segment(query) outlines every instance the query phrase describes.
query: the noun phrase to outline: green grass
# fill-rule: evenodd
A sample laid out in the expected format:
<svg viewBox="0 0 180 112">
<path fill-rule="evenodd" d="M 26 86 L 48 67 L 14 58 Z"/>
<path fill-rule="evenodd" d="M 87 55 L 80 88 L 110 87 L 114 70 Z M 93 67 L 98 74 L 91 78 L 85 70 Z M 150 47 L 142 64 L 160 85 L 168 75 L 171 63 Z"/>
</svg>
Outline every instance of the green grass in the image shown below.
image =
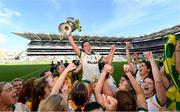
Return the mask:
<svg viewBox="0 0 180 112">
<path fill-rule="evenodd" d="M 121 76 L 123 73 L 123 65 L 128 63 L 126 62 L 113 62 L 113 66 L 114 72 L 113 73 L 113 77 L 116 82 L 117 85 L 119 82 L 119 80 Z"/>
<path fill-rule="evenodd" d="M 3 81 L 9 81 L 13 80 L 13 79 L 18 77 L 19 79 L 20 77 L 24 80 L 27 80 L 28 78 L 35 77 L 39 77 L 40 73 L 45 70 L 49 70 L 50 68 L 50 66 L 46 64 L 27 64 L 21 65 L 17 64 L 19 65 L 0 65 L 0 82 Z M 113 62 L 113 66 L 114 70 L 113 76 L 115 80 L 117 83 L 117 84 L 119 83 L 119 79 L 120 77 L 123 73 L 123 64 L 127 63 L 125 62 Z"/>
<path fill-rule="evenodd" d="M 18 77 L 19 79 L 20 77 L 24 80 L 25 80 L 31 77 L 38 77 L 42 71 L 49 69 L 49 65 L 45 64 L 28 64 L 30 65 L 26 64 L 28 65 L 0 65 L 0 82 L 3 81 L 9 81 L 13 80 L 13 79 Z"/>
</svg>

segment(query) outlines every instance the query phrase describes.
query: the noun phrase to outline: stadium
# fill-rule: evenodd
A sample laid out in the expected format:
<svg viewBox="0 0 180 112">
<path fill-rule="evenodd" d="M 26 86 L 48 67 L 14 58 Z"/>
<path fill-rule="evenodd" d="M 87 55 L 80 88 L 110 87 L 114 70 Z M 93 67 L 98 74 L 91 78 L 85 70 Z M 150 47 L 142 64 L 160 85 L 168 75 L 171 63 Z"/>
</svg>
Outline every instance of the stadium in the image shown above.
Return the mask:
<svg viewBox="0 0 180 112">
<path fill-rule="evenodd" d="M 29 32 L 27 33 L 13 32 L 13 34 L 17 35 L 23 38 L 30 40 L 30 42 L 27 46 L 25 51 L 20 51 L 22 52 L 10 54 L 0 53 L 1 57 L 0 59 L 1 61 L 0 70 L 1 76 L 0 81 L 7 80 L 9 81 L 16 77 L 21 77 L 19 78 L 27 79 L 33 76 L 38 76 L 42 71 L 50 69 L 51 61 L 58 62 L 70 62 L 73 60 L 78 58 L 69 43 L 67 39 L 62 37 L 63 36 L 58 34 L 36 33 Z M 180 25 L 177 25 L 170 28 L 164 29 L 163 30 L 146 35 L 137 37 L 119 37 L 97 36 L 89 36 L 85 35 L 83 36 L 73 35 L 75 41 L 77 45 L 81 48 L 81 44 L 83 40 L 88 40 L 91 42 L 93 51 L 102 55 L 108 55 L 111 45 L 114 44 L 116 45 L 116 49 L 113 61 L 114 68 L 120 68 L 121 65 L 121 69 L 114 72 L 114 76 L 117 83 L 119 78 L 122 73 L 122 67 L 124 63 L 126 63 L 125 49 L 124 46 L 125 46 L 124 42 L 129 42 L 133 45 L 130 49 L 130 54 L 133 55 L 134 51 L 138 53 L 141 60 L 143 58 L 142 53 L 145 51 L 152 51 L 155 58 L 159 60 L 163 58 L 164 46 L 164 39 L 168 33 L 174 34 L 180 41 Z"/>
<path fill-rule="evenodd" d="M 78 59 L 67 38 L 63 38 L 62 35 L 56 34 L 34 33 L 28 33 L 12 32 L 14 34 L 27 39 L 31 41 L 27 46 L 25 51 L 16 54 L 7 60 L 3 60 L 0 66 L 0 70 L 1 76 L 0 81 L 11 81 L 17 77 L 26 81 L 29 79 L 34 79 L 31 77 L 40 77 L 40 74 L 45 71 L 50 70 L 50 62 L 54 61 L 55 62 L 68 63 Z M 74 40 L 77 46 L 81 48 L 82 41 L 87 40 L 91 43 L 93 51 L 101 55 L 105 56 L 109 54 L 111 44 L 116 44 L 116 50 L 114 56 L 112 65 L 115 70 L 112 75 L 114 79 L 113 85 L 117 90 L 117 84 L 121 84 L 121 75 L 124 77 L 122 74 L 126 73 L 124 69 L 123 70 L 123 65 L 127 63 L 126 56 L 125 42 L 130 42 L 131 46 L 130 51 L 130 55 L 133 55 L 134 51 L 138 53 L 141 61 L 143 57 L 143 52 L 148 51 L 152 51 L 155 59 L 158 59 L 157 62 L 164 57 L 163 56 L 164 50 L 165 38 L 168 34 L 172 34 L 176 36 L 179 41 L 180 39 L 180 25 L 176 26 L 146 35 L 137 37 L 118 37 L 96 36 L 82 36 L 74 35 Z M 45 76 L 35 80 L 32 84 L 33 84 L 33 88 L 37 88 L 39 85 L 34 86 L 38 80 L 44 79 L 49 77 L 53 78 L 50 76 Z M 141 99 L 137 97 L 137 100 L 144 100 L 143 105 L 147 105 L 145 101 L 146 101 L 144 94 Z M 64 71 L 56 81 L 57 83 L 61 82 L 61 75 L 63 75 Z M 101 78 L 100 78 L 97 83 L 95 87 L 95 95 L 96 93 L 96 86 L 103 82 L 100 82 Z M 134 82 L 136 86 L 138 85 L 140 89 L 141 88 L 138 82 L 135 81 L 135 78 L 133 78 Z M 34 107 L 38 107 L 33 105 L 32 105 L 33 108 L 27 107 L 35 111 Z M 109 82 L 109 74 L 106 74 L 107 79 Z M 76 84 L 77 83 L 68 82 L 68 84 Z M 55 77 L 52 71 L 51 75 Z M 69 80 L 72 81 L 72 75 Z M 127 78 L 131 76 L 129 76 L 126 74 Z M 156 64 L 155 60 L 154 62 L 155 66 Z M 142 71 L 141 67 L 139 71 Z M 81 82 L 85 87 L 87 89 L 85 85 Z M 136 87 L 132 86 L 134 87 L 136 92 Z M 32 104 L 34 103 L 32 98 Z M 65 80 L 67 81 L 69 79 L 64 79 Z M 69 73 L 67 71 L 66 75 Z M 158 83 L 154 81 L 155 84 Z M 33 93 L 35 91 L 32 91 L 32 95 Z M 59 91 L 56 92 L 59 94 Z M 48 81 L 45 83 L 49 83 Z M 55 82 L 55 86 L 57 86 L 56 84 Z M 157 91 L 156 89 L 155 87 L 155 91 Z M 69 94 L 68 92 L 65 94 Z M 147 110 L 147 106 L 145 106 Z M 49 104 L 52 105 L 52 103 Z M 39 64 L 42 63 L 44 64 Z M 71 72 L 73 71 L 68 71 Z M 153 76 L 154 78 L 154 73 Z M 53 80 L 55 79 L 50 79 Z M 144 79 L 143 82 L 144 84 Z M 160 82 L 163 83 L 165 82 Z M 159 88 L 158 89 L 159 92 Z"/>
<path fill-rule="evenodd" d="M 97 36 L 86 36 L 88 35 L 80 36 L 76 35 L 75 34 L 74 39 L 77 45 L 81 48 L 81 44 L 83 40 L 87 40 L 90 41 L 93 47 L 92 48 L 93 51 L 102 55 L 108 55 L 108 53 L 112 44 L 115 44 L 117 48 L 115 53 L 114 60 L 120 61 L 125 60 L 125 50 L 124 46 L 125 46 L 124 42 L 130 42 L 132 45 L 132 49 L 131 47 L 130 52 L 132 55 L 135 51 L 136 52 L 141 56 L 144 51 L 151 51 L 155 54 L 155 58 L 162 59 L 164 50 L 164 39 L 167 35 L 169 33 L 173 34 L 178 38 L 176 39 L 180 39 L 180 25 L 178 25 L 173 27 L 162 30 L 161 31 L 152 33 L 147 35 L 136 37 L 117 37 Z M 27 47 L 25 51 L 25 56 L 21 56 L 20 54 L 18 59 L 26 61 L 46 60 L 50 60 L 63 61 L 63 62 L 68 61 L 68 62 L 73 60 L 77 58 L 74 52 L 67 39 L 62 37 L 62 35 L 56 34 L 28 33 L 24 33 L 14 32 L 14 34 L 27 39 L 31 41 L 30 42 L 27 46 Z M 22 54 L 24 53 L 19 53 Z"/>
<path fill-rule="evenodd" d="M 51 112 L 55 111 L 59 112 L 63 111 L 68 112 L 111 112 L 140 111 L 145 112 L 180 111 L 180 19 L 180 15 L 176 13 L 180 11 L 180 0 L 85 0 L 38 0 L 17 0 L 12 2 L 11 0 L 0 0 L 0 111 L 23 112 L 49 111 Z"/>
</svg>

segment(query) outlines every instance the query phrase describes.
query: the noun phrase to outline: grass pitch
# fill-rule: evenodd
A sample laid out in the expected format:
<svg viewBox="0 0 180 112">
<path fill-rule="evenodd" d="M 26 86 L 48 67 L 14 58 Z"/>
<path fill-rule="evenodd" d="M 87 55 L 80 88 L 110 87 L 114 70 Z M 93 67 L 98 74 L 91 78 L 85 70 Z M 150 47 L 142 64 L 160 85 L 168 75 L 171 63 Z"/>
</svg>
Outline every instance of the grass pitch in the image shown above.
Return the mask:
<svg viewBox="0 0 180 112">
<path fill-rule="evenodd" d="M 49 70 L 50 66 L 46 64 L 27 64 L 25 65 L 0 65 L 0 82 L 3 81 L 10 81 L 14 79 L 15 78 L 23 78 L 21 79 L 25 80 L 32 77 L 38 77 L 42 71 L 47 70 Z"/>
<path fill-rule="evenodd" d="M 14 79 L 15 78 L 23 78 L 21 79 L 26 80 L 32 77 L 39 77 L 40 74 L 45 70 L 50 70 L 50 65 L 46 64 L 24 64 L 22 65 L 0 65 L 0 82 L 5 81 L 10 81 Z M 114 79 L 118 85 L 119 82 L 119 79 L 120 77 L 123 73 L 123 65 L 127 62 L 113 62 L 114 73 L 113 74 Z"/>
</svg>

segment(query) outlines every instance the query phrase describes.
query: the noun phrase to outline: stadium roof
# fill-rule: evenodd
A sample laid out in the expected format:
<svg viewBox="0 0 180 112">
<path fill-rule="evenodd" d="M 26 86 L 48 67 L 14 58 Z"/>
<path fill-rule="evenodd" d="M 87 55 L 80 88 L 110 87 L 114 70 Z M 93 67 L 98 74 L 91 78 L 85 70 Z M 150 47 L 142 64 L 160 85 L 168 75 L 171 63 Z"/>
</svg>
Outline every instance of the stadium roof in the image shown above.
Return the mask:
<svg viewBox="0 0 180 112">
<path fill-rule="evenodd" d="M 62 37 L 64 36 L 57 34 L 53 34 L 37 33 L 38 34 L 27 32 L 13 32 L 13 34 L 15 34 L 19 36 L 23 37 L 29 40 L 38 41 L 50 41 L 54 40 L 52 41 L 57 40 L 68 40 L 65 38 Z M 73 35 L 75 41 L 81 41 L 85 40 L 94 41 L 102 41 L 100 42 L 106 41 L 104 42 L 109 41 L 117 42 L 120 41 L 130 41 L 131 39 L 132 38 L 117 37 L 99 36 L 87 36 Z"/>
<path fill-rule="evenodd" d="M 163 38 L 165 36 L 169 33 L 176 34 L 174 35 L 179 34 L 180 34 L 180 25 L 178 25 L 171 28 L 168 28 L 158 32 L 152 33 L 151 34 L 137 37 L 127 37 L 129 38 L 121 37 L 117 37 L 113 36 L 115 37 L 101 36 L 86 36 L 88 35 L 83 36 L 77 35 L 73 35 L 75 41 L 80 41 L 87 40 L 92 41 L 109 42 L 116 42 L 133 41 L 139 41 L 155 39 Z M 62 37 L 62 35 L 56 34 L 36 33 L 38 34 L 27 32 L 11 32 L 17 35 L 25 38 L 29 40 L 38 41 L 46 41 L 63 40 L 67 40 L 67 39 Z"/>
</svg>

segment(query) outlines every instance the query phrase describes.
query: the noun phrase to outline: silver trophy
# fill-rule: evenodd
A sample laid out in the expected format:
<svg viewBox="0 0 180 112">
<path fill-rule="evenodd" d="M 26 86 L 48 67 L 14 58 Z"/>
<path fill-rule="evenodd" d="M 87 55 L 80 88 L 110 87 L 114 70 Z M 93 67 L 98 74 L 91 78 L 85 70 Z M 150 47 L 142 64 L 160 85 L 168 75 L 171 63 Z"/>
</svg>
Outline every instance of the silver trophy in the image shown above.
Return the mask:
<svg viewBox="0 0 180 112">
<path fill-rule="evenodd" d="M 71 33 L 77 29 L 78 29 L 79 33 L 81 30 L 81 28 L 79 19 L 74 19 L 73 17 L 69 17 L 64 21 L 66 22 L 61 23 L 58 28 L 59 32 L 65 37 L 69 37 L 67 36 L 71 35 Z"/>
</svg>

